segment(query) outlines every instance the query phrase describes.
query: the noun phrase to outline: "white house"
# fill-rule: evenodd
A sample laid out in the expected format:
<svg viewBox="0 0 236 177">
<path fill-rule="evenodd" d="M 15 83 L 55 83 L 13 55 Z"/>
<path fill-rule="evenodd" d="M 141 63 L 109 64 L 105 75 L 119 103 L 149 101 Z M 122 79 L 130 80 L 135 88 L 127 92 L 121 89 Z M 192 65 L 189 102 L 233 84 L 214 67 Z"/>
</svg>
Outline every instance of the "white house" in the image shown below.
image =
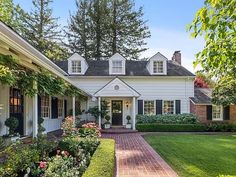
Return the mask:
<svg viewBox="0 0 236 177">
<path fill-rule="evenodd" d="M 0 135 L 4 135 L 7 134 L 8 130 L 4 123 L 7 118 L 12 117 L 16 117 L 19 121 L 19 125 L 17 131 L 22 135 L 31 135 L 36 136 L 37 132 L 38 118 L 41 117 L 45 119 L 43 125 L 46 129 L 46 132 L 54 131 L 55 130 L 60 129 L 63 118 L 68 115 L 70 110 L 72 110 L 74 116 L 75 114 L 75 97 L 61 96 L 56 95 L 50 96 L 40 96 L 36 95 L 33 97 L 26 96 L 21 90 L 16 87 L 11 87 L 8 85 L 4 85 L 0 83 Z M 49 72 L 55 76 L 62 79 L 69 84 L 77 87 L 77 85 L 73 83 L 73 81 L 67 77 L 67 73 L 60 68 L 36 49 L 32 46 L 19 35 L 10 28 L 4 24 L 5 23 L 0 22 L 0 55 L 10 55 L 19 61 L 19 65 L 27 69 L 32 71 L 37 72 L 39 67 Z M 89 94 L 78 88 L 85 96 L 89 97 Z"/>
<path fill-rule="evenodd" d="M 92 97 L 86 102 L 81 102 L 81 109 L 87 110 L 91 107 L 98 106 L 101 110 L 101 100 L 105 100 L 108 101 L 109 111 L 111 118 L 111 124 L 114 126 L 122 126 L 126 124 L 126 116 L 130 115 L 132 118 L 133 129 L 135 129 L 135 116 L 138 114 L 169 114 L 190 113 L 190 97 L 194 97 L 194 75 L 181 65 L 181 55 L 180 51 L 176 51 L 171 60 L 169 60 L 159 52 L 146 61 L 136 60 L 127 60 L 118 53 L 114 55 L 107 60 L 93 61 L 95 60 L 86 60 L 77 53 L 74 54 L 67 60 L 55 63 L 68 74 L 68 78 L 76 84 L 80 88 L 89 93 Z M 99 121 L 100 127 L 104 120 L 100 117 Z"/>
</svg>

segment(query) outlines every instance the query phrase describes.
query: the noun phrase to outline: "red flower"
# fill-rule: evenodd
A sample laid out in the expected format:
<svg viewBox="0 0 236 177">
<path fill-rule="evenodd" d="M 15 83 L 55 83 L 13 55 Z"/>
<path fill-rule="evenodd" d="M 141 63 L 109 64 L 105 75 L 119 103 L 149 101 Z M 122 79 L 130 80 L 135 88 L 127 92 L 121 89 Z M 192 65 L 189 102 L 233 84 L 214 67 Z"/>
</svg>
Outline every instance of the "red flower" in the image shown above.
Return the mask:
<svg viewBox="0 0 236 177">
<path fill-rule="evenodd" d="M 43 169 L 45 169 L 47 166 L 47 162 L 40 161 L 39 167 Z"/>
</svg>

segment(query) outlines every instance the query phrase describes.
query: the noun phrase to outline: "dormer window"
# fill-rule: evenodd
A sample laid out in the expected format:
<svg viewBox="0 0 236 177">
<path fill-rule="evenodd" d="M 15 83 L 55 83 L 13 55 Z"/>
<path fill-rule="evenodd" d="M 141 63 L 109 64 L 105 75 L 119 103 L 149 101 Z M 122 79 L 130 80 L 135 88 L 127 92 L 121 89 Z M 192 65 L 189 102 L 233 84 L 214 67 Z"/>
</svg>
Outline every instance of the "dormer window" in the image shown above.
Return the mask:
<svg viewBox="0 0 236 177">
<path fill-rule="evenodd" d="M 164 65 L 163 61 L 153 61 L 153 72 L 154 74 L 159 73 L 163 73 L 164 71 Z"/>
<path fill-rule="evenodd" d="M 112 73 L 115 73 L 113 74 L 118 73 L 122 73 L 122 61 L 120 60 L 116 61 L 112 61 Z"/>
<path fill-rule="evenodd" d="M 71 69 L 72 73 L 81 73 L 81 61 L 71 61 Z"/>
</svg>

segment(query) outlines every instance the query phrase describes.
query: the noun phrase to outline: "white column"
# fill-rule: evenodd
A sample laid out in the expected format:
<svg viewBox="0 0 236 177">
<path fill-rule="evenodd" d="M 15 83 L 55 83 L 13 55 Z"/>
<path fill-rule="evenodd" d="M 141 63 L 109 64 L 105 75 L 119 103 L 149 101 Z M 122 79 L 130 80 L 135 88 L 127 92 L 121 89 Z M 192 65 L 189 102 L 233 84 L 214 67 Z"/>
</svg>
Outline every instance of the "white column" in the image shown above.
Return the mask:
<svg viewBox="0 0 236 177">
<path fill-rule="evenodd" d="M 133 113 L 132 118 L 133 116 L 133 121 L 132 122 L 133 124 L 132 127 L 134 131 L 136 129 L 135 125 L 136 121 L 136 110 L 135 112 L 136 108 L 136 103 L 135 105 L 136 101 L 136 99 L 137 98 L 133 97 L 133 102 L 132 100 L 133 106 L 133 111 L 132 111 Z"/>
<path fill-rule="evenodd" d="M 33 97 L 33 138 L 37 137 L 38 131 L 38 96 L 36 93 Z M 37 89 L 37 82 L 34 82 L 34 88 Z"/>
<path fill-rule="evenodd" d="M 73 96 L 72 99 L 72 114 L 74 122 L 73 123 L 75 126 L 75 115 L 76 117 L 75 112 L 75 96 Z"/>
<path fill-rule="evenodd" d="M 101 113 L 100 115 L 101 109 L 101 97 L 98 97 L 98 104 L 99 116 L 98 125 L 99 123 L 99 128 L 101 128 Z"/>
</svg>

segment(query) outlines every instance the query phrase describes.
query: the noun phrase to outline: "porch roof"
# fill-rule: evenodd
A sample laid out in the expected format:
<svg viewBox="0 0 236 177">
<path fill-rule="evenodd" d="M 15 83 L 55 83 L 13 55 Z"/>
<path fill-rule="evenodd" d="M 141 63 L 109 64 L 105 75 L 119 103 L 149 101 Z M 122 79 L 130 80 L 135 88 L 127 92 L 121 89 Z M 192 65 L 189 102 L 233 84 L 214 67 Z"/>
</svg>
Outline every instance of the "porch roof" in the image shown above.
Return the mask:
<svg viewBox="0 0 236 177">
<path fill-rule="evenodd" d="M 95 93 L 94 96 L 97 97 L 139 97 L 140 95 L 140 93 L 139 93 L 125 82 L 119 78 L 117 77 L 115 78 L 109 82 Z"/>
</svg>

